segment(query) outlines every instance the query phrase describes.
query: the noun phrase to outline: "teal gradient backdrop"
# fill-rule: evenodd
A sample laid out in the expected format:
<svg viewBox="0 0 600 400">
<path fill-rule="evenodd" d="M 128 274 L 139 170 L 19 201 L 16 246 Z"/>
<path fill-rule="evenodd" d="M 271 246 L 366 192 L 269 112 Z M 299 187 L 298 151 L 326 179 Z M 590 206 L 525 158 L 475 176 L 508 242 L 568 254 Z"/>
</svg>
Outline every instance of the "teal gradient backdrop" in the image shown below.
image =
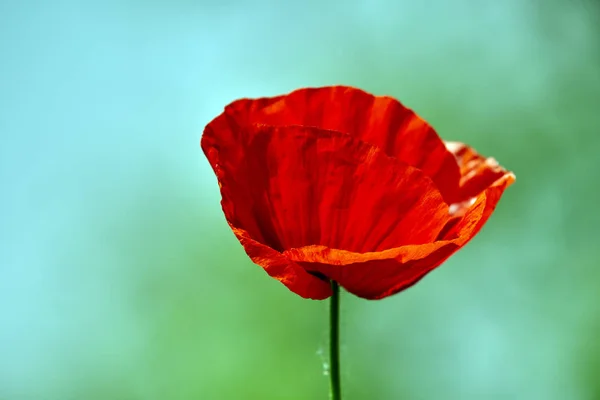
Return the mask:
<svg viewBox="0 0 600 400">
<path fill-rule="evenodd" d="M 327 303 L 300 299 L 250 262 L 220 212 L 218 184 L 198 145 L 202 128 L 235 98 L 282 94 L 299 87 L 344 84 L 396 97 L 431 122 L 443 138 L 467 142 L 515 172 L 518 182 L 509 188 L 489 222 L 476 239 L 412 289 L 385 300 L 370 302 L 342 295 L 342 346 L 344 390 L 348 400 L 506 400 L 592 400 L 600 398 L 600 268 L 600 214 L 597 209 L 600 198 L 600 7 L 590 0 L 408 1 L 143 1 L 137 0 L 85 2 L 69 1 L 0 1 L 0 400 L 326 399 L 328 382 L 322 371 L 327 337 Z"/>
</svg>

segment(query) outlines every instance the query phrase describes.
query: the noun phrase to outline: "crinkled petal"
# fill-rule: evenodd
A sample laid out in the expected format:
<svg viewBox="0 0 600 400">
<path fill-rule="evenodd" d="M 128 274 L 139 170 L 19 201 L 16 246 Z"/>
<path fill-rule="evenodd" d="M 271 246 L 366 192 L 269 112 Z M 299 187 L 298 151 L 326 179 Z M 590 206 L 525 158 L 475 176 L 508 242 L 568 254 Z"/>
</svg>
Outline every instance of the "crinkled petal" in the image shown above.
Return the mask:
<svg viewBox="0 0 600 400">
<path fill-rule="evenodd" d="M 464 214 L 440 240 L 422 245 L 403 246 L 379 252 L 357 253 L 328 248 L 324 246 L 310 246 L 286 251 L 285 255 L 309 271 L 317 273 L 336 281 L 348 291 L 360 297 L 368 299 L 380 299 L 392 295 L 413 285 L 431 271 L 441 264 L 476 235 L 491 215 L 505 189 L 514 182 L 514 174 L 506 173 L 477 197 L 475 202 L 466 210 Z"/>
<path fill-rule="evenodd" d="M 267 274 L 283 283 L 288 289 L 302 297 L 311 299 L 320 300 L 328 298 L 332 293 L 331 287 L 329 281 L 320 278 L 308 272 L 296 263 L 292 261 L 281 253 L 271 248 L 252 239 L 245 230 L 231 226 L 234 233 L 244 248 L 247 254 L 254 263 L 262 267 L 267 273 Z"/>
<path fill-rule="evenodd" d="M 503 176 L 508 173 L 505 169 L 501 167 L 495 159 L 490 157 L 484 157 L 477 153 L 474 149 L 463 143 L 457 142 L 446 142 L 446 147 L 453 154 L 460 169 L 460 181 L 457 194 L 453 201 L 455 203 L 465 202 L 479 194 Z"/>
<path fill-rule="evenodd" d="M 307 88 L 294 91 L 286 95 L 268 98 L 248 99 L 241 99 L 227 106 L 225 112 L 210 124 L 226 127 L 228 118 L 235 120 L 240 126 L 257 123 L 275 126 L 297 125 L 310 126 L 349 134 L 380 148 L 387 154 L 421 170 L 433 180 L 448 203 L 453 199 L 457 188 L 460 175 L 453 155 L 448 150 L 433 128 L 425 121 L 394 98 L 383 96 L 374 96 L 359 89 L 343 86 L 333 86 L 317 88 Z"/>
</svg>

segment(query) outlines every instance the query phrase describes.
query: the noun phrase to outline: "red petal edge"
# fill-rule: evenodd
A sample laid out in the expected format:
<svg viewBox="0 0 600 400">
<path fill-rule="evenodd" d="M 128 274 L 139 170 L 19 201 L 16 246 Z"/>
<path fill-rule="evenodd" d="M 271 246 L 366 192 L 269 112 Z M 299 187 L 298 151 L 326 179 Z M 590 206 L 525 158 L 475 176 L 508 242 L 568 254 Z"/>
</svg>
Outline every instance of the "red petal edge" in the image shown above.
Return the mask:
<svg viewBox="0 0 600 400">
<path fill-rule="evenodd" d="M 499 165 L 497 161 L 491 157 L 485 157 L 479 154 L 472 148 L 464 143 L 456 142 L 444 142 L 447 148 L 455 157 L 458 166 L 460 170 L 460 179 L 458 192 L 454 202 L 457 203 L 469 200 L 471 198 L 476 196 L 503 176 L 507 171 Z"/>
<path fill-rule="evenodd" d="M 266 271 L 268 275 L 278 280 L 285 285 L 288 289 L 304 298 L 318 300 L 322 300 L 331 296 L 332 290 L 329 282 L 318 277 L 308 272 L 298 264 L 292 261 L 287 257 L 281 253 L 252 239 L 245 230 L 229 225 L 244 248 L 247 254 L 255 264 L 259 265 Z"/>
</svg>

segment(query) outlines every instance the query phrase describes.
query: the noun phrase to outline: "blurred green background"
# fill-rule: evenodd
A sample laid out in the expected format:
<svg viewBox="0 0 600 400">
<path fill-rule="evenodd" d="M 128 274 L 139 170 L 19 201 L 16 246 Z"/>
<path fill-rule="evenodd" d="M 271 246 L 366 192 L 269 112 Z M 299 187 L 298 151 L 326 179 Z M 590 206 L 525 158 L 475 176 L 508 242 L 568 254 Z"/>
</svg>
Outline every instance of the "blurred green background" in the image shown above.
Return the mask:
<svg viewBox="0 0 600 400">
<path fill-rule="evenodd" d="M 471 400 L 600 400 L 600 211 L 600 7 L 592 0 L 315 1 L 292 2 L 260 1 L 2 1 L 0 5 L 0 400 L 326 399 L 328 383 L 322 371 L 327 342 L 327 303 L 300 299 L 249 261 L 223 219 L 217 182 L 198 145 L 203 126 L 235 98 L 274 95 L 305 86 L 349 84 L 377 94 L 394 95 L 432 123 L 444 139 L 465 141 L 517 173 L 517 183 L 508 190 L 488 224 L 474 241 L 416 286 L 389 299 L 369 302 L 345 294 L 342 299 L 343 386 L 347 400 Z"/>
</svg>

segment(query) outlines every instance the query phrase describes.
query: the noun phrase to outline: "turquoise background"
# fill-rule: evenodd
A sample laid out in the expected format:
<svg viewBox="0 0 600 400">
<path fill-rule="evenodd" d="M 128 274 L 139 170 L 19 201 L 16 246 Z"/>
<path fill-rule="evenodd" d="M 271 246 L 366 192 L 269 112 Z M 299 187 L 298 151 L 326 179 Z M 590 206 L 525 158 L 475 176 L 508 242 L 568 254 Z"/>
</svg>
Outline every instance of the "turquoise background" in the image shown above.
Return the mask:
<svg viewBox="0 0 600 400">
<path fill-rule="evenodd" d="M 508 190 L 482 234 L 412 289 L 382 301 L 365 301 L 346 294 L 342 298 L 343 385 L 346 399 L 475 400 L 600 400 L 600 245 L 600 179 L 600 6 L 591 0 L 315 1 L 291 2 L 261 1 L 6 1 L 0 1 L 0 400 L 327 399 L 327 388 L 323 365 L 327 342 L 327 303 L 300 299 L 250 262 L 228 227 L 220 209 L 217 182 L 198 145 L 202 128 L 235 98 L 282 94 L 299 87 L 342 83 L 398 98 L 432 123 L 444 139 L 466 141 L 516 173 L 518 182 Z"/>
</svg>

